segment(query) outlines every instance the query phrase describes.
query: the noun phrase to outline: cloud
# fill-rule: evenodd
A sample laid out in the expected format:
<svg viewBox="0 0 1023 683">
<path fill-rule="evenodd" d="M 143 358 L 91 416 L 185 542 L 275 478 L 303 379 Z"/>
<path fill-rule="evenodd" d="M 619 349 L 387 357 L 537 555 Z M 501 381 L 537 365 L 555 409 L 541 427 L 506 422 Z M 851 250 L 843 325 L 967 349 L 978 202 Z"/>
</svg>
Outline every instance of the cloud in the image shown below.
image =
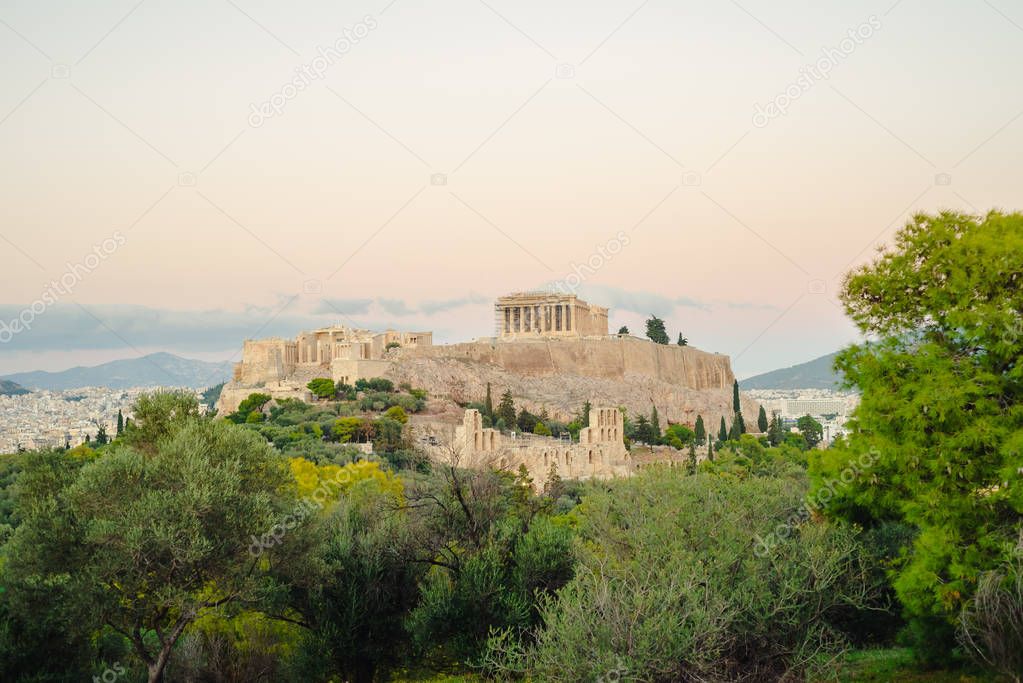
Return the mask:
<svg viewBox="0 0 1023 683">
<path fill-rule="evenodd" d="M 430 315 L 470 305 L 477 305 L 489 303 L 492 300 L 477 294 L 470 294 L 464 297 L 445 300 L 425 301 L 421 302 L 418 309 L 425 314 Z"/>
<path fill-rule="evenodd" d="M 579 296 L 589 302 L 608 307 L 615 311 L 627 311 L 644 315 L 656 315 L 660 317 L 667 317 L 677 308 L 681 306 L 707 311 L 711 308 L 709 304 L 686 297 L 671 298 L 656 293 L 641 291 L 631 291 L 609 286 L 592 284 L 583 284 L 579 289 Z"/>
<path fill-rule="evenodd" d="M 69 303 L 58 303 L 31 319 L 29 328 L 13 335 L 0 349 L 4 351 L 58 351 L 146 348 L 171 348 L 185 350 L 220 350 L 239 346 L 244 339 L 278 335 L 291 337 L 299 330 L 318 326 L 323 323 L 312 315 L 304 314 L 294 306 L 287 306 L 271 311 L 259 308 L 249 308 L 239 311 L 211 310 L 188 311 L 159 309 L 129 305 L 96 305 L 80 306 Z M 9 324 L 25 310 L 20 306 L 0 304 L 0 325 Z"/>
<path fill-rule="evenodd" d="M 387 299 L 379 298 L 376 303 L 388 314 L 395 316 L 408 316 L 414 314 L 415 310 L 408 307 L 406 303 L 402 300 L 394 299 Z"/>
<path fill-rule="evenodd" d="M 314 314 L 337 315 L 364 315 L 368 313 L 373 302 L 372 299 L 364 298 L 359 299 L 321 299 L 312 312 Z"/>
</svg>

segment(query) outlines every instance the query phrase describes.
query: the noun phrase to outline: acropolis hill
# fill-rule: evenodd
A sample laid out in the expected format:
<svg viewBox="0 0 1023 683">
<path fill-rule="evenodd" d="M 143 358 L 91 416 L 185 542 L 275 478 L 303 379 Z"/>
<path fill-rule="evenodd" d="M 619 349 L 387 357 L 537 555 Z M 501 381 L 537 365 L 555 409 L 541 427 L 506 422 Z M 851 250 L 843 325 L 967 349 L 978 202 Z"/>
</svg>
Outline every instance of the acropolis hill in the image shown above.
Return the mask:
<svg viewBox="0 0 1023 683">
<path fill-rule="evenodd" d="M 299 334 L 295 339 L 268 339 L 244 342 L 242 361 L 236 365 L 233 380 L 224 387 L 218 407 L 221 414 L 235 410 L 242 399 L 257 391 L 279 398 L 313 399 L 305 385 L 315 377 L 327 377 L 350 384 L 361 378 L 384 377 L 428 390 L 432 397 L 460 403 L 483 400 L 488 382 L 497 395 L 510 389 L 517 405 L 538 412 L 544 407 L 553 418 L 569 421 L 585 401 L 598 399 L 601 405 L 623 406 L 632 414 L 647 414 L 656 405 L 662 420 L 692 425 L 700 414 L 710 430 L 715 428 L 722 416 L 731 424 L 733 375 L 728 357 L 687 346 L 663 345 L 629 335 L 608 334 L 608 309 L 590 304 L 571 294 L 519 293 L 499 298 L 495 304 L 495 336 L 450 345 L 434 345 L 431 332 L 372 332 L 339 325 Z M 743 399 L 743 415 L 756 416 L 756 403 Z"/>
</svg>

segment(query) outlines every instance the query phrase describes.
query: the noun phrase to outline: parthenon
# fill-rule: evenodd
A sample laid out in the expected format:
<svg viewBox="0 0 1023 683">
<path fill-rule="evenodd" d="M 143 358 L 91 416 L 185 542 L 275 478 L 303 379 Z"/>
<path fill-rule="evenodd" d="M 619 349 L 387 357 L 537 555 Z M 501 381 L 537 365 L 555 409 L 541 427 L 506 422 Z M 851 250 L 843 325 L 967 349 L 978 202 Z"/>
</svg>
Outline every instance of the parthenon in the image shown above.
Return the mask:
<svg viewBox="0 0 1023 683">
<path fill-rule="evenodd" d="M 583 337 L 603 337 L 608 335 L 608 309 L 590 304 L 573 295 L 542 292 L 521 292 L 498 298 L 495 304 L 496 335 L 500 338 L 513 339 L 556 336 Z"/>
</svg>

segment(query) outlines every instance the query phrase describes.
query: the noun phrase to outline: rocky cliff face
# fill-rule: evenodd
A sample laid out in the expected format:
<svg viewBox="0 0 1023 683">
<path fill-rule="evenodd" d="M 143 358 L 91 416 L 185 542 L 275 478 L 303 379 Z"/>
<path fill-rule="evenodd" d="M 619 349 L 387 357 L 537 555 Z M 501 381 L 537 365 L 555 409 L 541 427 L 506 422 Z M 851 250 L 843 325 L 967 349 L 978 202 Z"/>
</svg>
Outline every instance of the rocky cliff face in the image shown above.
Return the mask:
<svg viewBox="0 0 1023 683">
<path fill-rule="evenodd" d="M 585 401 L 596 401 L 608 405 L 625 407 L 630 415 L 648 414 L 656 405 L 663 428 L 669 421 L 692 424 L 701 414 L 709 432 L 716 434 L 721 416 L 731 425 L 733 375 L 728 357 L 688 347 L 661 345 L 634 338 L 477 342 L 400 352 L 387 375 L 397 382 L 405 382 L 459 402 L 482 401 L 489 381 L 495 404 L 504 390 L 510 390 L 518 406 L 538 413 L 543 407 L 556 419 L 567 421 L 577 414 Z M 742 406 L 747 427 L 754 429 L 758 406 L 753 400 L 743 399 Z"/>
</svg>

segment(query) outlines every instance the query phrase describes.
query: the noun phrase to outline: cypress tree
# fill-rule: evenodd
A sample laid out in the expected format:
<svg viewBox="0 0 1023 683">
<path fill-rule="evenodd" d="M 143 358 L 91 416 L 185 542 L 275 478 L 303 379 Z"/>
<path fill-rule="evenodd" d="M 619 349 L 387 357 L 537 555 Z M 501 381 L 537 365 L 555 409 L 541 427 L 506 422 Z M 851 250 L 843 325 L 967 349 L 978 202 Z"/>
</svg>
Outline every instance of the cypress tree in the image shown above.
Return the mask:
<svg viewBox="0 0 1023 683">
<path fill-rule="evenodd" d="M 733 412 L 738 413 L 741 409 L 739 394 L 739 386 L 737 380 L 733 380 Z"/>
<path fill-rule="evenodd" d="M 658 444 L 660 443 L 662 434 L 659 422 L 659 415 L 656 406 L 653 406 L 650 418 L 650 422 L 651 434 L 653 438 L 653 443 Z"/>
<path fill-rule="evenodd" d="M 708 440 L 708 446 L 707 457 L 708 461 L 713 462 L 714 460 L 714 453 L 712 440 Z"/>
<path fill-rule="evenodd" d="M 494 410 L 493 406 L 491 390 L 491 384 L 488 382 L 486 386 L 486 394 L 485 398 L 484 407 L 485 415 L 491 419 L 492 422 L 494 415 L 493 410 Z"/>
<path fill-rule="evenodd" d="M 718 435 L 718 440 L 722 442 L 727 441 L 729 435 L 724 416 L 721 417 L 719 432 Z"/>
<path fill-rule="evenodd" d="M 695 444 L 691 442 L 689 446 L 687 467 L 688 473 L 692 475 L 696 473 L 697 463 L 697 458 L 695 448 Z"/>
<path fill-rule="evenodd" d="M 584 403 L 581 423 L 582 427 L 586 427 L 590 426 L 589 420 L 591 408 L 591 404 L 588 400 Z"/>
<path fill-rule="evenodd" d="M 706 440 L 706 431 L 702 416 L 703 415 L 698 415 L 696 421 L 694 429 L 696 443 L 702 446 Z"/>
<path fill-rule="evenodd" d="M 758 421 L 757 419 L 758 431 L 761 433 L 766 433 L 769 427 L 769 424 L 765 409 L 762 404 L 759 410 Z"/>
<path fill-rule="evenodd" d="M 117 417 L 116 428 L 116 436 L 120 436 L 123 432 L 124 428 L 124 420 L 123 415 L 121 410 L 119 409 Z"/>
</svg>

